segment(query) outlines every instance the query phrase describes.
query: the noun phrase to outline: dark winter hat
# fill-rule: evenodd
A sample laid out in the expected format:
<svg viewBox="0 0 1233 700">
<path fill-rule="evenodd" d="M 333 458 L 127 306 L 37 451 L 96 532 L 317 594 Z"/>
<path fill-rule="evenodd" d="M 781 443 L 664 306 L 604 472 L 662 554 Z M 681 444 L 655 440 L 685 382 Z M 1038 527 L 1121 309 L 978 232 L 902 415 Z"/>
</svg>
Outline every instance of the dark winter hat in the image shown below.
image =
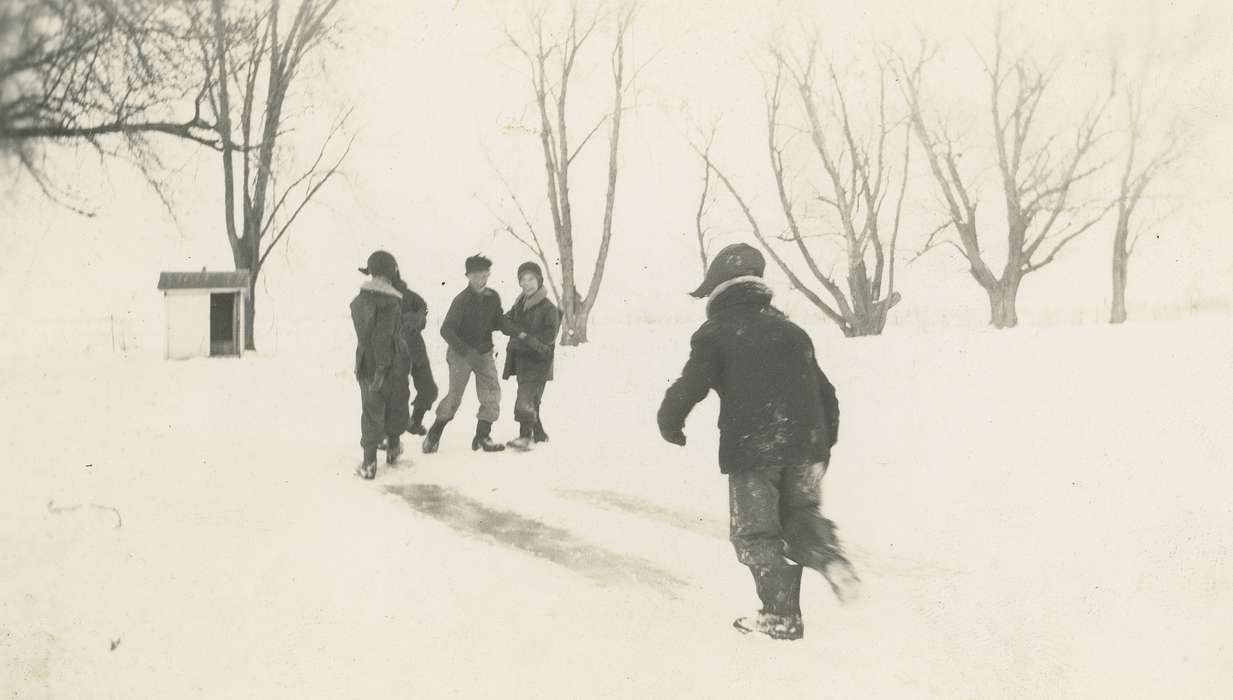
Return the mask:
<svg viewBox="0 0 1233 700">
<path fill-rule="evenodd" d="M 722 283 L 741 276 L 763 276 L 765 269 L 765 260 L 761 252 L 747 244 L 740 243 L 726 246 L 714 257 L 710 264 L 703 282 L 691 295 L 698 298 L 707 297 Z"/>
<path fill-rule="evenodd" d="M 535 276 L 538 280 L 540 285 L 542 286 L 544 281 L 544 276 L 542 270 L 539 265 L 532 261 L 528 261 L 520 265 L 517 271 L 517 278 L 521 279 L 523 275 L 529 272 Z"/>
<path fill-rule="evenodd" d="M 398 277 L 398 267 L 395 259 L 393 255 L 383 250 L 379 250 L 374 252 L 369 256 L 366 267 L 357 269 L 362 273 L 368 275 L 379 276 L 383 276 L 392 280 Z"/>
<path fill-rule="evenodd" d="M 466 258 L 465 269 L 467 274 L 486 271 L 490 269 L 492 265 L 492 261 L 482 255 L 479 254 Z"/>
</svg>

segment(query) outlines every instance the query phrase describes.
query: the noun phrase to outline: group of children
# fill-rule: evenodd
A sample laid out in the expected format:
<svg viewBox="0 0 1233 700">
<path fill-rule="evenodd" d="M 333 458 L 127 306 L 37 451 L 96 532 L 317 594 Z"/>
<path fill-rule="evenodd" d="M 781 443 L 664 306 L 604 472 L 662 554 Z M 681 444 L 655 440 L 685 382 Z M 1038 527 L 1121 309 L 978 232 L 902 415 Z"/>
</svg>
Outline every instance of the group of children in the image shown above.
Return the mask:
<svg viewBox="0 0 1233 700">
<path fill-rule="evenodd" d="M 433 425 L 426 430 L 422 421 L 438 395 L 422 333 L 427 323 L 427 303 L 406 286 L 393 255 L 379 249 L 359 271 L 368 276 L 350 307 L 357 340 L 355 371 L 361 394 L 361 445 L 364 457 L 356 473 L 367 480 L 376 477 L 377 453 L 384 442 L 387 464 L 394 464 L 403 452 L 402 433 L 424 435 L 423 453 L 436 453 L 446 426 L 454 418 L 473 374 L 480 405 L 472 450 L 497 453 L 507 446 L 491 439 L 492 425 L 500 416 L 501 378 L 517 377 L 518 392 L 514 416 L 520 427 L 519 436 L 506 444 L 522 451 L 548 439 L 539 414 L 546 384 L 552 378 L 555 343 L 560 321 L 557 308 L 547 297 L 541 268 L 532 261 L 520 265 L 517 275 L 521 293 L 506 313 L 497 292 L 487 286 L 493 263 L 480 254 L 465 259 L 467 287 L 455 297 L 441 325 L 441 337 L 447 342 L 448 392 L 437 406 Z M 503 374 L 497 375 L 493 334 L 498 331 L 509 337 Z M 412 383 L 417 391 L 414 401 L 409 395 Z"/>
<path fill-rule="evenodd" d="M 839 545 L 835 524 L 821 513 L 822 480 L 829 467 L 839 428 L 839 406 L 834 386 L 819 366 L 811 338 L 772 304 L 773 293 L 763 280 L 765 261 L 757 248 L 737 243 L 718 252 L 693 296 L 707 299 L 706 320 L 692 336 L 689 360 L 661 402 L 657 416 L 661 437 L 671 444 L 686 446 L 685 422 L 692 409 L 713 391 L 720 397 L 719 469 L 729 480 L 730 538 L 739 561 L 750 569 L 761 607 L 755 614 L 738 618 L 732 623 L 741 633 L 757 632 L 779 640 L 800 639 L 804 633 L 800 602 L 803 569 L 819 571 L 843 603 L 857 597 L 861 581 Z M 453 301 L 440 329 L 448 345 L 449 391 L 437 407 L 433 426 L 425 431 L 422 419 L 437 394 L 420 334 L 425 326 L 426 304 L 403 284 L 394 257 L 378 250 L 360 271 L 371 276 L 350 306 L 358 341 L 356 367 L 363 405 L 361 477 L 374 478 L 378 445 L 385 438 L 388 463 L 394 463 L 402 451 L 400 437 L 404 430 L 425 435 L 423 452 L 436 452 L 446 426 L 455 415 L 471 376 L 475 376 L 480 405 L 472 450 L 499 451 L 506 447 L 491 440 L 491 430 L 500 413 L 500 384 L 495 363 L 493 333 L 498 331 L 510 337 L 502 378 L 518 377 L 515 417 L 520 426 L 520 435 L 508 445 L 522 450 L 547 439 L 539 414 L 546 382 L 551 379 L 559 315 L 543 288 L 543 272 L 532 262 L 517 268 L 521 293 L 509 311 L 504 313 L 498 293 L 486 287 L 492 262 L 479 255 L 466 259 L 467 287 Z M 415 381 L 417 396 L 408 416 L 409 376 Z"/>
</svg>

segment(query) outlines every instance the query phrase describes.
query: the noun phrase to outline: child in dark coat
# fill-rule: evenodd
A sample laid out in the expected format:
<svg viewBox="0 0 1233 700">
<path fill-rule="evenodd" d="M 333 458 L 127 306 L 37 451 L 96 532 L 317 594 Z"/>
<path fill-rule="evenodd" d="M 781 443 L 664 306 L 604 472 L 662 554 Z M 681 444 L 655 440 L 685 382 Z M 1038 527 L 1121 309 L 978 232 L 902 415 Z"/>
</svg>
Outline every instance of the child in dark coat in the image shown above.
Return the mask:
<svg viewBox="0 0 1233 700">
<path fill-rule="evenodd" d="M 799 597 L 803 565 L 822 572 L 842 602 L 854 598 L 859 580 L 840 548 L 833 523 L 821 514 L 821 485 L 838 432 L 839 410 L 834 388 L 817 363 L 811 338 L 771 305 L 772 293 L 761 279 L 766 264 L 760 252 L 750 246 L 738 243 L 719 252 L 694 296 L 708 297 L 707 320 L 691 338 L 691 353 L 679 379 L 668 389 L 658 413 L 658 426 L 665 441 L 685 446 L 684 423 L 692 408 L 714 389 L 721 399 L 719 469 L 729 478 L 731 539 L 739 561 L 750 568 L 762 607 L 756 615 L 738 618 L 733 625 L 742 632 L 759 632 L 777 639 L 796 639 L 804 636 Z"/>
<path fill-rule="evenodd" d="M 559 329 L 559 314 L 556 307 L 547 297 L 541 268 L 535 262 L 527 262 L 518 267 L 518 279 L 522 292 L 505 316 L 523 332 L 510 338 L 507 349 L 503 378 L 517 377 L 518 390 L 514 416 L 520 427 L 519 437 L 506 444 L 513 448 L 526 451 L 535 443 L 548 441 L 548 437 L 543 427 L 540 411 L 546 383 L 552 379 L 556 337 Z"/>
<path fill-rule="evenodd" d="M 401 332 L 401 294 L 393 285 L 400 277 L 394 256 L 385 251 L 376 251 L 369 257 L 367 266 L 358 270 L 370 276 L 349 306 L 357 340 L 355 374 L 360 387 L 362 407 L 361 422 L 361 444 L 364 459 L 356 472 L 364 479 L 373 479 L 376 473 L 376 452 L 383 438 L 387 441 L 387 463 L 393 464 L 402 452 L 400 438 L 408 424 L 408 414 L 410 353 Z"/>
<path fill-rule="evenodd" d="M 410 424 L 407 431 L 414 435 L 425 435 L 427 431 L 422 424 L 423 418 L 436 400 L 439 393 L 433 374 L 430 361 L 422 334 L 427 322 L 427 304 L 422 297 L 410 289 L 401 278 L 395 281 L 395 286 L 402 295 L 401 311 L 402 315 L 402 332 L 410 353 L 410 378 L 415 390 L 415 396 L 410 407 Z"/>
<path fill-rule="evenodd" d="M 464 264 L 469 285 L 455 297 L 442 323 L 440 332 L 448 347 L 446 359 L 449 371 L 448 392 L 436 407 L 434 424 L 428 431 L 422 447 L 425 454 L 437 452 L 445 426 L 455 417 L 471 377 L 475 377 L 477 394 L 480 402 L 475 436 L 472 441 L 472 451 L 498 452 L 505 450 L 505 445 L 490 438 L 492 425 L 499 418 L 501 394 L 500 379 L 495 363 L 492 334 L 497 331 L 513 336 L 521 332 L 505 318 L 499 295 L 487 286 L 492 262 L 482 255 L 468 257 Z"/>
</svg>

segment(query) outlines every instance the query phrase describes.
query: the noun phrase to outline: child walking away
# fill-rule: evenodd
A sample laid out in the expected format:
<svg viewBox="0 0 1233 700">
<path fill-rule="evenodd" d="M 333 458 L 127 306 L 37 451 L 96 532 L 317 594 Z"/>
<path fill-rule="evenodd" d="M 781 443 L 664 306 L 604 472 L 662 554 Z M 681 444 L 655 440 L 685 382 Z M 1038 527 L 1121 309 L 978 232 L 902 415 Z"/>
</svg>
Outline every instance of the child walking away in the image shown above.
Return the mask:
<svg viewBox="0 0 1233 700">
<path fill-rule="evenodd" d="M 509 339 L 503 377 L 517 376 L 518 391 L 515 406 L 515 419 L 520 425 L 519 437 L 506 444 L 520 450 L 530 449 L 533 443 L 546 442 L 548 438 L 541 421 L 540 409 L 546 385 L 553 377 L 555 342 L 559 327 L 559 315 L 555 306 L 548 300 L 541 269 L 535 262 L 527 262 L 518 267 L 518 279 L 522 292 L 507 314 L 507 318 L 524 333 Z"/>
<path fill-rule="evenodd" d="M 400 438 L 408 424 L 409 374 L 409 351 L 400 330 L 401 322 L 400 306 L 403 295 L 393 286 L 399 278 L 397 263 L 392 255 L 385 251 L 376 251 L 369 257 L 367 266 L 358 270 L 370 276 L 350 305 L 350 309 L 357 340 L 355 373 L 360 387 L 362 407 L 361 422 L 361 441 L 363 460 L 357 472 L 363 479 L 375 478 L 377 449 L 383 438 L 387 441 L 387 463 L 394 464 L 402 452 Z"/>
<path fill-rule="evenodd" d="M 434 379 L 422 332 L 426 326 L 427 316 L 427 305 L 424 299 L 409 288 L 400 277 L 395 282 L 395 286 L 401 294 L 402 332 L 410 353 L 410 378 L 415 390 L 415 397 L 410 406 L 410 425 L 406 431 L 414 435 L 423 435 L 427 432 L 422 423 L 423 418 L 436 400 L 439 391 Z"/>
<path fill-rule="evenodd" d="M 504 315 L 499 295 L 487 286 L 492 263 L 480 254 L 466 259 L 465 266 L 468 285 L 453 301 L 442 324 L 441 335 L 448 345 L 449 389 L 436 408 L 435 421 L 424 441 L 422 449 L 426 453 L 436 453 L 445 427 L 455 416 L 471 376 L 475 374 L 477 394 L 480 402 L 476 432 L 472 442 L 472 449 L 496 452 L 504 450 L 506 446 L 491 439 L 491 427 L 500 416 L 500 381 L 494 360 L 492 335 L 497 329 L 507 335 L 517 335 L 518 331 Z"/>
<path fill-rule="evenodd" d="M 841 550 L 834 523 L 821 514 L 821 485 L 838 432 L 839 410 L 834 388 L 818 365 L 810 337 L 771 305 L 772 293 L 761 279 L 766 264 L 760 252 L 744 243 L 723 248 L 713 261 L 694 297 L 709 297 L 707 319 L 691 338 L 691 353 L 680 378 L 669 388 L 658 411 L 658 426 L 665 441 L 685 446 L 684 423 L 692 408 L 714 390 L 721 396 L 719 470 L 729 478 L 730 536 L 738 560 L 750 568 L 762 607 L 756 615 L 735 619 L 734 626 L 742 632 L 758 632 L 776 639 L 800 639 L 804 631 L 800 607 L 802 566 L 821 571 L 842 603 L 855 598 L 860 581 Z"/>
</svg>

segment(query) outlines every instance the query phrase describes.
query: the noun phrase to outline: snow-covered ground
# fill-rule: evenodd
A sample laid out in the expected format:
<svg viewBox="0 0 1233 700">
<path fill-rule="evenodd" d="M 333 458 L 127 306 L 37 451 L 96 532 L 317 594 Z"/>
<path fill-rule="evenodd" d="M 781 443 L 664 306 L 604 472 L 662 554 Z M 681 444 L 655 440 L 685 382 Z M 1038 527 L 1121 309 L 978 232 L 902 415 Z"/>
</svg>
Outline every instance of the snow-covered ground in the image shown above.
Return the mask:
<svg viewBox="0 0 1233 700">
<path fill-rule="evenodd" d="M 845 341 L 815 326 L 822 362 L 838 388 L 843 409 L 841 440 L 825 483 L 826 503 L 865 580 L 865 598 L 841 608 L 815 573 L 805 583 L 806 640 L 784 644 L 735 634 L 730 620 L 757 607 L 748 573 L 734 559 L 726 539 L 726 485 L 715 467 L 715 398 L 694 413 L 685 450 L 659 441 L 653 411 L 685 357 L 689 326 L 598 327 L 593 345 L 563 352 L 544 407 L 551 443 L 530 454 L 476 455 L 470 451 L 472 396 L 431 458 L 415 451 L 372 483 L 356 479 L 358 408 L 345 318 L 268 357 L 176 363 L 142 355 L 45 355 L 11 359 L 0 370 L 4 486 L 0 496 L 0 698 L 588 697 L 739 698 L 783 692 L 802 697 L 1227 697 L 1233 686 L 1233 454 L 1233 323 L 1215 318 L 1189 322 L 909 335 Z M 510 384 L 498 437 L 512 437 Z"/>
</svg>

